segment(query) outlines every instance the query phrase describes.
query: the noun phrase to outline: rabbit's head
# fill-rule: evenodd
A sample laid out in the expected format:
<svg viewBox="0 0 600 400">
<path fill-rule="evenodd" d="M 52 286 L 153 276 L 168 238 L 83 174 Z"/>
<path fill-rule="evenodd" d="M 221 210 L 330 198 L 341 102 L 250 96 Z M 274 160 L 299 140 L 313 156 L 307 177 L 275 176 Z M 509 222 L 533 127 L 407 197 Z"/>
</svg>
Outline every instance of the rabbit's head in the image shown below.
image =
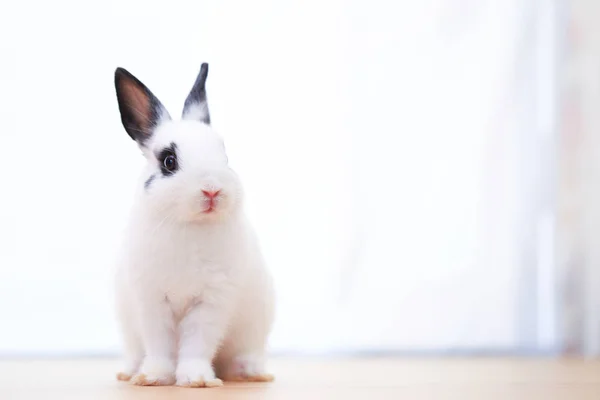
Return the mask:
<svg viewBox="0 0 600 400">
<path fill-rule="evenodd" d="M 211 126 L 205 86 L 209 64 L 203 63 L 199 74 L 185 102 L 181 120 L 173 120 L 163 105 L 144 84 L 123 68 L 118 68 L 115 72 L 115 86 L 122 123 L 129 136 L 138 143 L 147 161 L 142 182 L 142 207 L 147 207 L 159 218 L 198 223 L 221 220 L 233 214 L 239 209 L 241 202 L 241 185 L 236 175 L 229 166 L 223 139 Z"/>
</svg>

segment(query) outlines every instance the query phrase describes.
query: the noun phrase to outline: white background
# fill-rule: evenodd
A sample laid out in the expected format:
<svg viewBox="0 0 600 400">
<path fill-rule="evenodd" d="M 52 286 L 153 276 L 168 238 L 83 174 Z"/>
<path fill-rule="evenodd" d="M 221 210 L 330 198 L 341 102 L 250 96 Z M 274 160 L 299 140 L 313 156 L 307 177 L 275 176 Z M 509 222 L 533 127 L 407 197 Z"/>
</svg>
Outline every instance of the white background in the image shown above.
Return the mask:
<svg viewBox="0 0 600 400">
<path fill-rule="evenodd" d="M 278 317 L 271 344 L 274 352 L 505 350 L 553 346 L 548 267 L 552 215 L 543 201 L 550 161 L 540 156 L 551 145 L 555 11 L 551 0 L 300 1 L 97 1 L 89 2 L 33 0 L 0 5 L 0 131 L 2 147 L 0 229 L 0 354 L 114 354 L 119 348 L 111 297 L 113 259 L 143 158 L 120 124 L 112 76 L 117 65 L 126 68 L 149 86 L 175 117 L 179 112 L 202 61 L 209 62 L 208 94 L 213 125 L 224 134 L 233 165 L 246 185 L 248 211 L 258 230 L 278 288 Z"/>
</svg>

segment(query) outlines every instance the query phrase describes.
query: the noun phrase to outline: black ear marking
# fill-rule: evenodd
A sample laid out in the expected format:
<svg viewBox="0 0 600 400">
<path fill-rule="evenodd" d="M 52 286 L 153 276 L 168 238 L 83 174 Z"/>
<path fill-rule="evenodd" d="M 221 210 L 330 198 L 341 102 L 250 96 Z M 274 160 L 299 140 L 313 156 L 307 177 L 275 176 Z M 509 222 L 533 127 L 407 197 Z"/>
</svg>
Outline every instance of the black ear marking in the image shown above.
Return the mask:
<svg viewBox="0 0 600 400">
<path fill-rule="evenodd" d="M 185 101 L 182 116 L 185 119 L 196 119 L 206 124 L 210 124 L 210 117 L 206 94 L 206 88 L 205 86 L 208 73 L 208 63 L 202 63 L 200 71 L 192 88 Z"/>
<path fill-rule="evenodd" d="M 171 119 L 166 109 L 147 87 L 133 75 L 123 68 L 117 68 L 115 71 L 115 87 L 122 123 L 129 136 L 141 146 L 143 146 L 146 140 L 150 137 L 155 126 L 159 123 L 161 119 Z"/>
</svg>

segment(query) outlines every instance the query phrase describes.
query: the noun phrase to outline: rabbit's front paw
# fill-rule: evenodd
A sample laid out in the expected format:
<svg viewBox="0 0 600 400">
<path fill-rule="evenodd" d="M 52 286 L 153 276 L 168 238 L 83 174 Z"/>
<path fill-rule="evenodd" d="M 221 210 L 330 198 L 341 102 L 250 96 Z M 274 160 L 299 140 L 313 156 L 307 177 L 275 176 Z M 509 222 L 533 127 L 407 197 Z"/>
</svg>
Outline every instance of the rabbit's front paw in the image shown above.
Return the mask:
<svg viewBox="0 0 600 400">
<path fill-rule="evenodd" d="M 189 387 L 215 387 L 222 386 L 222 382 L 220 379 L 216 378 L 211 364 L 209 360 L 197 358 L 195 359 L 183 359 L 179 361 L 176 374 L 176 383 L 178 386 Z"/>
<path fill-rule="evenodd" d="M 137 358 L 131 358 L 126 360 L 125 364 L 123 369 L 117 373 L 116 378 L 120 381 L 130 381 L 132 377 L 136 374 L 139 369 L 141 362 L 142 357 Z"/>
<path fill-rule="evenodd" d="M 161 358 L 147 358 L 142 364 L 139 373 L 131 378 L 132 383 L 139 386 L 160 386 L 171 385 L 175 382 L 173 371 L 174 373 L 174 365 L 173 360 Z"/>
</svg>

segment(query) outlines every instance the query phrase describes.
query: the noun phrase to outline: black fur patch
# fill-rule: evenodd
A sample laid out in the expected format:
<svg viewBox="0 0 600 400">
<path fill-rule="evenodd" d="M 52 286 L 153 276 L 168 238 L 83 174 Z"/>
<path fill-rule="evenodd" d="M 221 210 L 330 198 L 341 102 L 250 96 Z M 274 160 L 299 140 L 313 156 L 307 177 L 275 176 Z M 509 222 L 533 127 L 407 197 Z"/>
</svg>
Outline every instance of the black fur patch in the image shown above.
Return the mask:
<svg viewBox="0 0 600 400">
<path fill-rule="evenodd" d="M 147 189 L 156 177 L 155 173 L 146 180 L 144 184 L 144 188 Z"/>
</svg>

